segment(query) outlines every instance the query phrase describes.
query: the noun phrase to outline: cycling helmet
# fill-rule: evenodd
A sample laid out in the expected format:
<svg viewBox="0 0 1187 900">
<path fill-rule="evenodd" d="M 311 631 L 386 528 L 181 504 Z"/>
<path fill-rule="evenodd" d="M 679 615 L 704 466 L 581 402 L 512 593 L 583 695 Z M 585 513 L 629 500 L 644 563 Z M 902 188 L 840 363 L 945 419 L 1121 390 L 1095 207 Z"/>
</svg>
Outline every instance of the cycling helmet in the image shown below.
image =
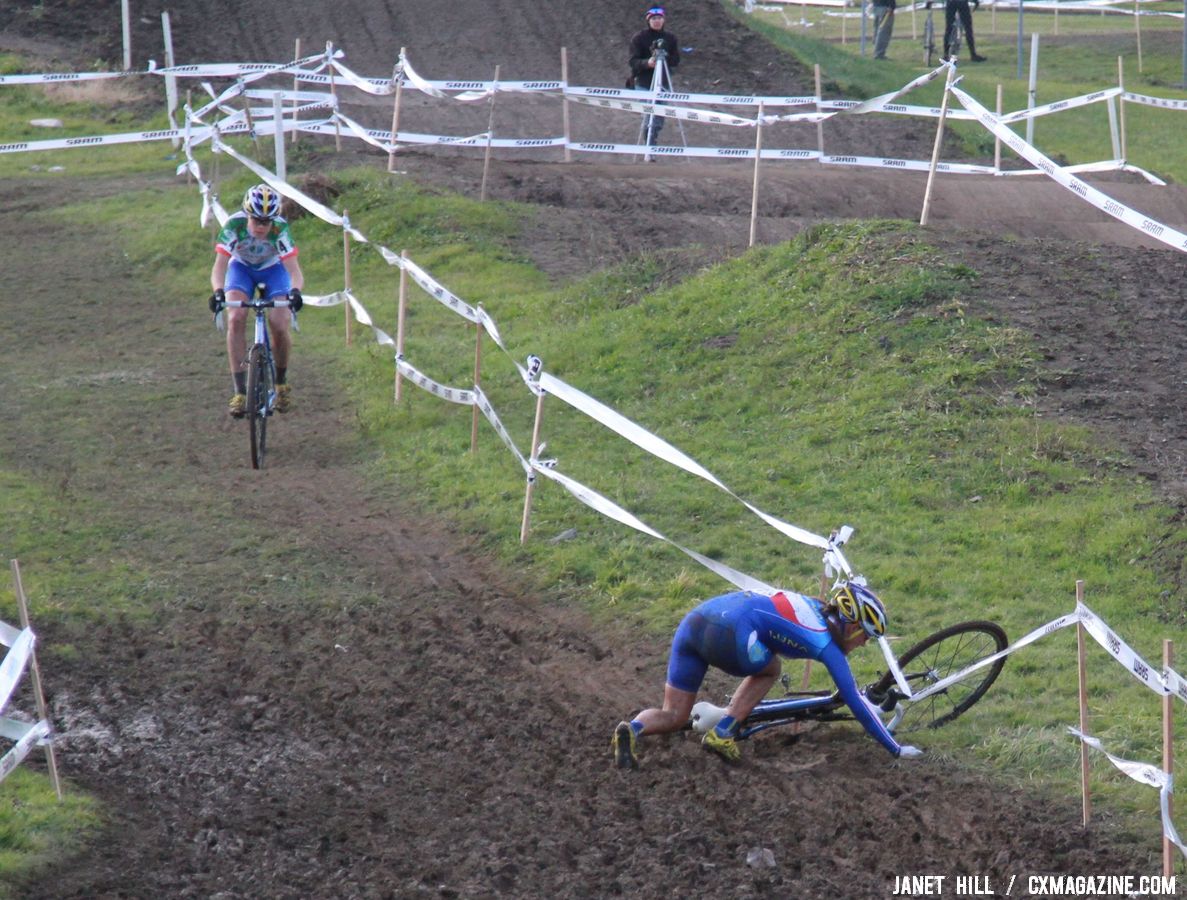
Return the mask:
<svg viewBox="0 0 1187 900">
<path fill-rule="evenodd" d="M 244 195 L 243 206 L 244 211 L 254 218 L 268 220 L 274 219 L 280 215 L 281 203 L 281 195 L 267 184 L 259 184 L 249 189 Z"/>
<path fill-rule="evenodd" d="M 645 14 L 645 19 L 649 19 L 654 16 L 666 17 L 666 13 L 664 8 L 660 6 L 654 6 L 649 8 Z"/>
<path fill-rule="evenodd" d="M 834 587 L 830 599 L 837 609 L 840 618 L 843 622 L 860 624 L 864 631 L 872 638 L 879 637 L 886 633 L 887 621 L 885 608 L 877 596 L 865 586 L 853 581 L 845 581 Z"/>
</svg>

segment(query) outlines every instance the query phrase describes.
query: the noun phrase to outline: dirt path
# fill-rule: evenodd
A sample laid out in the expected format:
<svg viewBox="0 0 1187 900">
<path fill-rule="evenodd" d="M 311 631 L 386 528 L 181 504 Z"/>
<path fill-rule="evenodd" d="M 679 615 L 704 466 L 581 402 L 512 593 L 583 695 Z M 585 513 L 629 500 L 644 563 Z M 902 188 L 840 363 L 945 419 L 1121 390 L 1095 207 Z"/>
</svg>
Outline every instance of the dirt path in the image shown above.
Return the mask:
<svg viewBox="0 0 1187 900">
<path fill-rule="evenodd" d="M 162 897 L 608 896 L 760 895 L 776 889 L 812 896 L 883 897 L 897 875 L 918 871 L 1019 873 L 1130 869 L 1136 861 L 1078 837 L 1073 806 L 1010 793 L 937 760 L 910 767 L 893 764 L 876 745 L 845 727 L 759 741 L 742 769 L 727 770 L 683 738 L 654 741 L 641 773 L 614 773 L 607 763 L 606 731 L 623 711 L 646 701 L 663 676 L 664 647 L 588 630 L 573 612 L 537 606 L 514 581 L 463 552 L 448 532 L 402 504 L 393 486 L 367 484 L 360 468 L 368 450 L 351 436 L 349 414 L 336 406 L 328 362 L 302 359 L 298 413 L 278 423 L 273 457 L 263 477 L 235 463 L 244 439 L 222 416 L 221 350 L 203 315 L 182 316 L 175 329 L 163 329 L 121 252 L 88 232 L 30 214 L 21 244 L 0 249 L 14 325 L 0 339 L 7 366 L 0 387 L 15 412 L 0 449 L 6 462 L 76 499 L 81 528 L 89 515 L 124 525 L 125 539 L 109 552 L 142 567 L 164 601 L 149 624 L 117 616 L 96 626 L 49 629 L 45 637 L 66 772 L 101 797 L 112 815 L 109 829 L 32 897 Z M 0 184 L 1 211 L 56 205 L 64 190 L 105 195 L 120 185 L 72 182 Z M 37 286 L 51 261 L 62 271 L 61 290 L 85 290 L 86 304 L 47 303 Z M 776 868 L 750 868 L 745 858 L 756 846 L 774 850 Z M 34 377 L 48 352 L 61 360 L 56 378 Z M 77 649 L 66 658 L 52 648 L 69 643 Z"/>
</svg>

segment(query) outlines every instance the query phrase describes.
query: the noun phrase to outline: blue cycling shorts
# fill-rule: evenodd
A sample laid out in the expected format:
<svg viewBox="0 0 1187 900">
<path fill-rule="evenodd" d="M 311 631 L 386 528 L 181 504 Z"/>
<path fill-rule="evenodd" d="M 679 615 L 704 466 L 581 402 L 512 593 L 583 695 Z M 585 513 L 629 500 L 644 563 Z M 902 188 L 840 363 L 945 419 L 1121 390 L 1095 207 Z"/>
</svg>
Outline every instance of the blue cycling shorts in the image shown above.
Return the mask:
<svg viewBox="0 0 1187 900">
<path fill-rule="evenodd" d="M 227 293 L 233 290 L 242 291 L 249 299 L 254 297 L 256 285 L 265 284 L 265 297 L 270 298 L 287 295 L 291 288 L 291 278 L 285 266 L 279 262 L 262 269 L 255 269 L 233 258 L 229 264 L 224 289 Z"/>
<path fill-rule="evenodd" d="M 774 654 L 758 637 L 758 632 L 750 621 L 751 607 L 744 592 L 721 596 L 705 602 L 685 616 L 673 638 L 666 682 L 679 690 L 697 693 L 710 665 L 734 676 L 743 677 L 758 673 L 768 665 Z"/>
</svg>

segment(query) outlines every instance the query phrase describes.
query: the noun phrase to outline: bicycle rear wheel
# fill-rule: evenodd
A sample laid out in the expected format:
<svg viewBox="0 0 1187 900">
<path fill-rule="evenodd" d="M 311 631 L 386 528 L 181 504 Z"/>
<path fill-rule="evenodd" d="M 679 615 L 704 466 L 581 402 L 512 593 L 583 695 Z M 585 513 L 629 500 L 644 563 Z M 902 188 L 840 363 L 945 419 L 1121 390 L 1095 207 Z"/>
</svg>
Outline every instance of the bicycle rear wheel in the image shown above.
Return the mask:
<svg viewBox="0 0 1187 900">
<path fill-rule="evenodd" d="M 1003 629 L 995 623 L 986 621 L 971 621 L 951 626 L 933 634 L 909 649 L 897 661 L 912 691 L 917 692 L 998 652 L 1009 644 Z M 973 706 L 987 691 L 999 675 L 1006 661 L 1004 657 L 939 692 L 917 702 L 904 701 L 905 713 L 897 728 L 899 732 L 926 728 L 935 728 L 952 721 Z M 884 692 L 895 686 L 893 675 L 888 672 L 872 689 L 876 692 Z"/>
<path fill-rule="evenodd" d="M 257 469 L 262 468 L 266 450 L 266 434 L 268 417 L 270 413 L 269 400 L 272 392 L 271 371 L 263 345 L 257 344 L 250 349 L 247 360 L 247 380 L 246 385 L 252 468 Z"/>
</svg>

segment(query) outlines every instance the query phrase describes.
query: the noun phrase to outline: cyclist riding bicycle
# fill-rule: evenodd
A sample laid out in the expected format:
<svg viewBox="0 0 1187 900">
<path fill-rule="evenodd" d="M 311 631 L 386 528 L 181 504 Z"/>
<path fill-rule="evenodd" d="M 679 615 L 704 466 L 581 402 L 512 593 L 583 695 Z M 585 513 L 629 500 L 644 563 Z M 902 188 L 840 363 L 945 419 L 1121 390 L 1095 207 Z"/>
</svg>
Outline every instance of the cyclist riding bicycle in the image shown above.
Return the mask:
<svg viewBox="0 0 1187 900">
<path fill-rule="evenodd" d="M 618 768 L 636 768 L 639 739 L 646 734 L 670 733 L 682 729 L 688 721 L 699 689 L 710 665 L 743 679 L 729 703 L 724 717 L 704 737 L 701 745 L 735 763 L 742 757 L 735 736 L 739 726 L 774 685 L 781 672 L 781 657 L 818 660 L 824 664 L 854 717 L 895 757 L 920 757 L 920 749 L 898 743 L 883 724 L 874 707 L 862 696 L 845 656 L 886 630 L 886 612 L 879 598 L 861 583 L 853 580 L 840 582 L 830 594 L 828 603 L 801 594 L 780 592 L 771 596 L 739 591 L 707 600 L 684 617 L 673 638 L 662 709 L 649 708 L 616 726 L 611 745 Z"/>
<path fill-rule="evenodd" d="M 242 210 L 230 215 L 218 238 L 212 270 L 210 308 L 216 314 L 226 300 L 243 302 L 254 296 L 257 285 L 264 285 L 265 298 L 288 297 L 293 313 L 301 309 L 304 280 L 297 258 L 298 251 L 290 233 L 288 223 L 281 215 L 281 195 L 266 184 L 258 184 L 245 193 Z M 245 336 L 248 309 L 230 307 L 227 311 L 227 353 L 235 391 L 229 402 L 229 413 L 238 419 L 246 413 Z M 267 310 L 276 367 L 276 411 L 282 413 L 291 410 L 291 389 L 287 381 L 287 368 L 291 345 L 290 312 L 284 308 Z"/>
</svg>

